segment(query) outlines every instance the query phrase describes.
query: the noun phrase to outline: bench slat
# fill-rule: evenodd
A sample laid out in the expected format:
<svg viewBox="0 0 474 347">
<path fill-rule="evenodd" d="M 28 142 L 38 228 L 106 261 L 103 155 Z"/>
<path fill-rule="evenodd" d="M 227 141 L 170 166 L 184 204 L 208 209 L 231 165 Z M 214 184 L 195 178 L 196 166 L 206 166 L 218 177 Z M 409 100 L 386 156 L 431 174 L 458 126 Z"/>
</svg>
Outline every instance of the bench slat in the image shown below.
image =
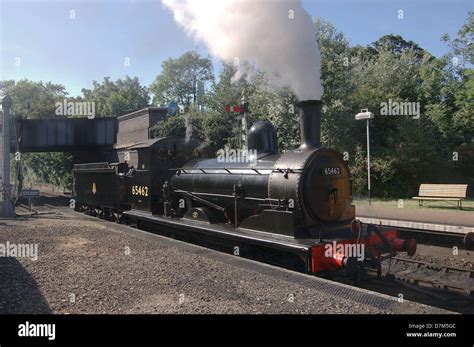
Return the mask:
<svg viewBox="0 0 474 347">
<path fill-rule="evenodd" d="M 435 200 L 440 200 L 443 198 L 466 198 L 468 185 L 462 184 L 421 184 L 419 190 L 419 197 L 425 197 L 440 198 Z"/>
<path fill-rule="evenodd" d="M 413 199 L 418 200 L 438 200 L 455 201 L 460 201 L 464 200 L 463 198 L 459 198 L 443 197 L 428 197 L 424 196 L 426 197 L 413 197 Z"/>
</svg>

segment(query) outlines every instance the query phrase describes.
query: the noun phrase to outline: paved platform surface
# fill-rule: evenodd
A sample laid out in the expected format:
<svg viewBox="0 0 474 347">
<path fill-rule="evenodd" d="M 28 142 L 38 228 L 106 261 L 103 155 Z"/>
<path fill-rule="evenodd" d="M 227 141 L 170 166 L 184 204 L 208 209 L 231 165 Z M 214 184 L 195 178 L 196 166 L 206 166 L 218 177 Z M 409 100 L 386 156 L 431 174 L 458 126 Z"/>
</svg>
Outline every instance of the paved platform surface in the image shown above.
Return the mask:
<svg viewBox="0 0 474 347">
<path fill-rule="evenodd" d="M 423 209 L 400 208 L 382 207 L 376 206 L 358 205 L 356 208 L 356 214 L 362 221 L 379 224 L 380 223 L 395 226 L 428 230 L 436 230 L 440 231 L 464 233 L 470 232 L 474 232 L 474 211 L 461 211 L 457 210 L 449 211 L 429 208 Z M 387 222 L 391 220 L 391 225 Z"/>
<path fill-rule="evenodd" d="M 248 313 L 252 314 L 269 313 L 302 313 L 333 314 L 342 313 L 365 314 L 410 313 L 447 313 L 442 310 L 389 296 L 311 276 L 290 271 L 148 233 L 125 226 L 103 221 L 72 212 L 67 207 L 48 211 L 40 211 L 40 215 L 8 220 L 0 220 L 0 244 L 38 244 L 37 261 L 27 257 L 0 257 L 0 314 L 13 313 Z"/>
</svg>

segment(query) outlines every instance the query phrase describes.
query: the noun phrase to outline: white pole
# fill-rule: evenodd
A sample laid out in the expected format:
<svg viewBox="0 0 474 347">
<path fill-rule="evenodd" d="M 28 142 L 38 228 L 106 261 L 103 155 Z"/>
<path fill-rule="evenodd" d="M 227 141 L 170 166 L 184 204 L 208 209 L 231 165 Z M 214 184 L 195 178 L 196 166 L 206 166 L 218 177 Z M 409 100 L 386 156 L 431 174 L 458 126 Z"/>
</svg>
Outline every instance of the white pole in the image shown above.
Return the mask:
<svg viewBox="0 0 474 347">
<path fill-rule="evenodd" d="M 243 113 L 242 116 L 242 133 L 243 149 L 247 149 L 248 147 L 247 129 L 247 122 L 246 113 Z"/>
<path fill-rule="evenodd" d="M 368 189 L 369 205 L 371 205 L 371 184 L 370 165 L 370 134 L 369 125 L 370 119 L 367 119 L 367 161 L 368 181 Z"/>
<path fill-rule="evenodd" d="M 244 110 L 241 115 L 242 127 L 242 136 L 243 148 L 244 150 L 248 149 L 248 136 L 247 138 L 248 132 L 247 119 L 246 115 L 246 111 Z M 245 107 L 246 99 L 242 92 L 241 105 L 241 107 Z"/>
</svg>

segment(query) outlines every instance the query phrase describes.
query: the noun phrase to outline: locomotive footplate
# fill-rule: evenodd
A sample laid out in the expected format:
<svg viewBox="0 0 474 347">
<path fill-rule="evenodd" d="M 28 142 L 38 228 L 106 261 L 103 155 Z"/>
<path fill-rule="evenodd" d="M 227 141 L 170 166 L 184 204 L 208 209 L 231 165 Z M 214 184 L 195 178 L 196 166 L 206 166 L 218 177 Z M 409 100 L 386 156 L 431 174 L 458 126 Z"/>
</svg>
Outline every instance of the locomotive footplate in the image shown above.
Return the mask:
<svg viewBox="0 0 474 347">
<path fill-rule="evenodd" d="M 131 222 L 137 224 L 137 227 L 151 230 L 159 234 L 178 236 L 188 239 L 192 238 L 200 244 L 219 246 L 219 250 L 227 251 L 233 254 L 245 257 L 254 258 L 251 253 L 260 252 L 259 259 L 264 261 L 266 257 L 271 258 L 272 254 L 276 257 L 280 257 L 282 253 L 299 259 L 301 263 L 298 269 L 310 273 L 312 264 L 311 259 L 312 256 L 311 247 L 319 243 L 313 239 L 295 239 L 289 236 L 256 231 L 240 228 L 236 228 L 222 224 L 211 224 L 186 220 L 164 217 L 141 211 L 132 210 L 124 212 L 124 216 Z M 266 261 L 270 263 L 275 263 L 272 261 Z M 292 269 L 294 264 L 290 264 Z"/>
<path fill-rule="evenodd" d="M 374 225 L 363 225 L 355 219 L 351 225 L 354 235 L 359 235 L 360 242 L 345 238 L 336 238 L 320 240 L 295 238 L 285 235 L 252 230 L 219 224 L 214 224 L 186 219 L 172 218 L 154 215 L 148 212 L 133 210 L 122 213 L 131 224 L 136 224 L 138 228 L 179 239 L 247 258 L 252 259 L 311 274 L 331 273 L 342 269 L 350 277 L 357 279 L 365 273 L 363 264 L 377 267 L 377 260 L 381 254 L 394 254 L 405 250 L 410 256 L 416 252 L 416 242 L 412 240 L 403 240 L 398 238 L 396 230 L 381 231 Z"/>
</svg>

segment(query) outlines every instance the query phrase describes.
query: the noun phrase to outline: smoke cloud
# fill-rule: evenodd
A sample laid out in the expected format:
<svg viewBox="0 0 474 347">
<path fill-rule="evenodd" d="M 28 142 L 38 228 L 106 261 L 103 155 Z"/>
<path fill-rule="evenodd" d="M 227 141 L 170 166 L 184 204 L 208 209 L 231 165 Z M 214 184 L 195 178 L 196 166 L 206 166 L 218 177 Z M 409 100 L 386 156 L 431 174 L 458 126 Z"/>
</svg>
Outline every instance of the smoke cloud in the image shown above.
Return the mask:
<svg viewBox="0 0 474 347">
<path fill-rule="evenodd" d="M 300 100 L 320 100 L 323 93 L 320 77 L 320 52 L 316 42 L 315 30 L 311 17 L 303 8 L 299 0 L 162 0 L 163 4 L 172 11 L 176 22 L 184 29 L 187 34 L 206 45 L 210 54 L 243 69 L 246 61 L 255 65 L 281 86 L 290 86 Z"/>
</svg>

